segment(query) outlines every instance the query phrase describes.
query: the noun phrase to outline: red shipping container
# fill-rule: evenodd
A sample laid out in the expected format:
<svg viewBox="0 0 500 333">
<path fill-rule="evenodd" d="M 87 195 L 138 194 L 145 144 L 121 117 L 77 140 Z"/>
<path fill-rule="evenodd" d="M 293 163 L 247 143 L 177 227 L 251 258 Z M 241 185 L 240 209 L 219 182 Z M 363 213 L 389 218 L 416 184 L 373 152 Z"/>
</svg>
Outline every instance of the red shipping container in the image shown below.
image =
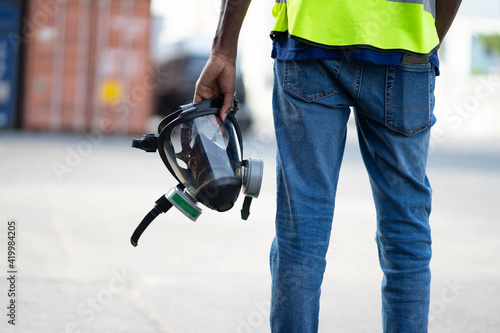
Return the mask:
<svg viewBox="0 0 500 333">
<path fill-rule="evenodd" d="M 29 1 L 27 19 L 23 22 L 26 47 L 24 90 L 24 128 L 31 129 L 61 131 L 98 131 L 102 133 L 139 134 L 144 132 L 151 112 L 151 101 L 154 84 L 149 62 L 150 0 L 69 0 L 62 3 L 55 0 Z"/>
</svg>

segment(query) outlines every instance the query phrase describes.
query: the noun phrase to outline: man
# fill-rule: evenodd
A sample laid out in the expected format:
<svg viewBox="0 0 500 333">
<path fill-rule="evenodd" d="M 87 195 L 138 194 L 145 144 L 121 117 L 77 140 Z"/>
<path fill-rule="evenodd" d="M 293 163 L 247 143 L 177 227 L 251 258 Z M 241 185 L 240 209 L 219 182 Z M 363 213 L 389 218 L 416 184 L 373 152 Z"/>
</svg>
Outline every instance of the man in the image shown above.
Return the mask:
<svg viewBox="0 0 500 333">
<path fill-rule="evenodd" d="M 429 223 L 431 204 L 431 188 L 426 175 L 426 165 L 431 127 L 434 122 L 434 84 L 439 65 L 437 50 L 458 11 L 461 0 L 278 0 L 272 12 L 276 20 L 272 33 L 275 80 L 273 95 L 273 113 L 277 144 L 277 194 L 276 235 L 271 250 L 272 296 L 271 305 L 271 330 L 276 333 L 309 333 L 318 331 L 320 289 L 326 264 L 325 258 L 329 243 L 338 177 L 346 138 L 346 124 L 353 106 L 361 153 L 370 178 L 377 214 L 377 241 L 380 265 L 384 274 L 382 286 L 383 333 L 427 333 L 430 291 L 431 237 Z M 250 0 L 222 0 L 221 13 L 211 55 L 197 83 L 194 102 L 220 95 L 225 97 L 220 117 L 224 118 L 230 108 L 235 90 L 235 65 L 238 37 Z"/>
</svg>

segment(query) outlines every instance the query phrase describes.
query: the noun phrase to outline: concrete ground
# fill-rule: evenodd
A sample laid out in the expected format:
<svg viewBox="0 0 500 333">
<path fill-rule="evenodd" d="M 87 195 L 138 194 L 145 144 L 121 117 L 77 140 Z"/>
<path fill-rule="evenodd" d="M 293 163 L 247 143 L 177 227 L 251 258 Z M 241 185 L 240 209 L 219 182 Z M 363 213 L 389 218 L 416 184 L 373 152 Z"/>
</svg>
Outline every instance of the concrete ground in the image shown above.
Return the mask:
<svg viewBox="0 0 500 333">
<path fill-rule="evenodd" d="M 271 129 L 261 128 L 245 139 L 246 155 L 265 159 L 265 174 L 261 196 L 253 202 L 249 221 L 242 221 L 238 217 L 242 198 L 231 211 L 221 214 L 206 209 L 195 224 L 174 210 L 159 216 L 144 234 L 137 248 L 131 246 L 129 239 L 134 229 L 160 196 L 176 184 L 157 154 L 150 154 L 131 148 L 131 137 L 103 137 L 100 133 L 84 134 L 50 134 L 0 131 L 0 277 L 0 331 L 30 333 L 102 332 L 165 333 L 254 333 L 269 332 L 268 321 L 270 278 L 268 267 L 268 251 L 273 237 L 274 195 L 274 147 Z M 491 333 L 500 331 L 500 149 L 499 141 L 437 147 L 430 156 L 428 174 L 435 192 L 432 217 L 434 248 L 430 333 Z M 341 174 L 332 240 L 323 290 L 320 332 L 373 333 L 381 332 L 380 307 L 380 274 L 374 237 L 375 227 L 374 210 L 367 178 L 354 137 L 351 133 Z M 8 229 L 8 221 L 16 221 L 15 254 L 15 296 L 9 296 Z M 15 326 L 8 324 L 10 300 L 15 300 Z"/>
</svg>

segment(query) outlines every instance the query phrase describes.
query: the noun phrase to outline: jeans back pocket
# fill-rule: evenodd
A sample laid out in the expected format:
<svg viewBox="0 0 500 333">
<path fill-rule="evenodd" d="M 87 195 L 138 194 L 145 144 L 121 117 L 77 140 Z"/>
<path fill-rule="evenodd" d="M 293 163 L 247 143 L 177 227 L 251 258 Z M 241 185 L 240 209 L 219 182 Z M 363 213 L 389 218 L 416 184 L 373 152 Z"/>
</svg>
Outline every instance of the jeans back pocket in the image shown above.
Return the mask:
<svg viewBox="0 0 500 333">
<path fill-rule="evenodd" d="M 288 92 L 307 102 L 312 102 L 336 94 L 338 89 L 334 78 L 336 74 L 333 61 L 323 60 L 324 61 L 312 60 L 303 60 L 299 61 L 286 61 L 284 71 L 284 75 L 283 86 Z"/>
<path fill-rule="evenodd" d="M 431 125 L 433 116 L 434 98 L 434 89 L 435 75 L 431 64 L 412 64 L 402 63 L 398 66 L 387 66 L 386 89 L 385 122 L 386 126 L 409 137 L 424 130 Z"/>
</svg>

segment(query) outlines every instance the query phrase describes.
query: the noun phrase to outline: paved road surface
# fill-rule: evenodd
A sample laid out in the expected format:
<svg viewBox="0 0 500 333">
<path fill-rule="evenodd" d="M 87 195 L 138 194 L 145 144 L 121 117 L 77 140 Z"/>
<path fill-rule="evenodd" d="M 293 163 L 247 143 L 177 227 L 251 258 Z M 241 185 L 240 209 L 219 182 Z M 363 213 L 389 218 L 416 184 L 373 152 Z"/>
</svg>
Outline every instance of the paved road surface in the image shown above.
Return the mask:
<svg viewBox="0 0 500 333">
<path fill-rule="evenodd" d="M 221 215 L 206 209 L 195 224 L 173 210 L 157 218 L 134 249 L 128 241 L 131 233 L 159 196 L 176 184 L 157 154 L 149 154 L 130 148 L 131 137 L 104 137 L 100 135 L 0 132 L 0 277 L 0 328 L 1 332 L 44 333 L 85 332 L 126 333 L 255 333 L 268 332 L 269 287 L 268 250 L 273 237 L 274 193 L 274 148 L 269 131 L 263 129 L 245 142 L 249 154 L 265 158 L 265 175 L 262 195 L 253 202 L 250 218 L 246 223 L 239 219 L 239 207 Z M 498 141 L 484 145 L 447 149 L 440 147 L 430 156 L 429 174 L 435 193 L 432 221 L 434 239 L 433 278 L 430 333 L 491 333 L 500 331 L 500 153 Z M 367 178 L 354 139 L 350 137 L 341 175 L 334 228 L 323 292 L 320 332 L 361 333 L 380 333 L 380 273 L 374 239 L 374 210 Z M 9 297 L 7 234 L 9 221 L 16 222 L 15 297 Z M 10 300 L 15 300 L 15 326 L 8 324 Z"/>
</svg>

